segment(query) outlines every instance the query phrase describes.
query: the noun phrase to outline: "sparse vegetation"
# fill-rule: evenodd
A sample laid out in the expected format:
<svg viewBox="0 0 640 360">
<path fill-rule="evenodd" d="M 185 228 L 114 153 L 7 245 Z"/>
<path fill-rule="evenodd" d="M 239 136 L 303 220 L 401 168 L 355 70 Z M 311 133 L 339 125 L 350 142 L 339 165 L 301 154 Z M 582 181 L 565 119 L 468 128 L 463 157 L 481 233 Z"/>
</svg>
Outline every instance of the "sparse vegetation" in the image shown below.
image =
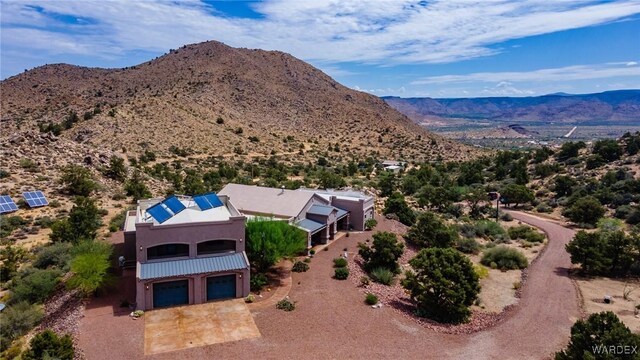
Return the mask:
<svg viewBox="0 0 640 360">
<path fill-rule="evenodd" d="M 503 270 L 519 269 L 523 269 L 528 266 L 528 262 L 525 256 L 518 250 L 502 245 L 485 250 L 483 254 L 481 261 L 482 264 L 486 266 L 491 266 L 491 264 L 495 264 L 493 267 Z"/>
</svg>

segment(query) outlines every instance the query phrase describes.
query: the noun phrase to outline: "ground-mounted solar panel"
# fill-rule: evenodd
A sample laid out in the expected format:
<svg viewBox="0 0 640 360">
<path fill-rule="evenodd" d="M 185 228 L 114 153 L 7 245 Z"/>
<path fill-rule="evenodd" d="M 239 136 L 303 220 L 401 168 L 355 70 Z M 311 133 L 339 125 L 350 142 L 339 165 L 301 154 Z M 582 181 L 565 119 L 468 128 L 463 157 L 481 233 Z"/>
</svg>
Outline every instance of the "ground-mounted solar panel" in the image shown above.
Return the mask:
<svg viewBox="0 0 640 360">
<path fill-rule="evenodd" d="M 30 208 L 32 208 L 44 206 L 49 205 L 48 201 L 42 192 L 43 191 L 33 191 L 31 192 L 27 192 L 23 193 L 23 197 L 24 199 L 27 203 Z"/>
<path fill-rule="evenodd" d="M 171 211 L 174 215 L 177 214 L 182 211 L 186 208 L 184 204 L 176 197 L 175 196 L 171 196 L 163 201 L 163 202 Z"/>
<path fill-rule="evenodd" d="M 219 207 L 224 205 L 217 195 L 214 193 L 209 193 L 204 195 L 205 197 L 214 208 Z"/>
<path fill-rule="evenodd" d="M 198 205 L 201 210 L 207 210 L 213 208 L 212 204 L 209 201 L 206 197 L 206 195 L 197 195 L 193 197 L 194 202 Z"/>
<path fill-rule="evenodd" d="M 147 209 L 146 212 L 150 215 L 157 221 L 161 224 L 166 221 L 172 217 L 172 214 L 164 208 L 162 203 L 159 203 Z"/>
<path fill-rule="evenodd" d="M 1 197 L 0 195 L 0 214 L 12 212 L 18 210 L 18 208 L 14 201 L 12 200 L 10 196 L 6 195 L 2 195 Z"/>
</svg>

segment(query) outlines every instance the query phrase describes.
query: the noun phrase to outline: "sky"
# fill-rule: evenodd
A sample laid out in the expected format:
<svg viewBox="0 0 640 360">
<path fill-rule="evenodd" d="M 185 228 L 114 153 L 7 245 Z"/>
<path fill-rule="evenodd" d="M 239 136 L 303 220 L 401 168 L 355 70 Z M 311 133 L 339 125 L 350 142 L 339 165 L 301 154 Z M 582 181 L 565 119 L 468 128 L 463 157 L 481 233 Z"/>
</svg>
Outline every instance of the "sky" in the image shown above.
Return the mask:
<svg viewBox="0 0 640 360">
<path fill-rule="evenodd" d="M 319 68 L 347 87 L 381 96 L 422 97 L 446 98 L 451 97 L 532 96 L 559 92 L 570 93 L 590 93 L 619 89 L 640 89 L 640 0 L 599 1 L 587 0 L 446 0 L 416 1 L 394 0 L 269 0 L 265 1 L 135 0 L 42 0 L 36 1 L 0 0 L 0 77 L 4 79 L 43 64 L 66 63 L 84 66 L 113 68 L 131 66 L 150 60 L 182 45 L 211 40 L 221 41 L 231 46 L 285 51 Z"/>
</svg>

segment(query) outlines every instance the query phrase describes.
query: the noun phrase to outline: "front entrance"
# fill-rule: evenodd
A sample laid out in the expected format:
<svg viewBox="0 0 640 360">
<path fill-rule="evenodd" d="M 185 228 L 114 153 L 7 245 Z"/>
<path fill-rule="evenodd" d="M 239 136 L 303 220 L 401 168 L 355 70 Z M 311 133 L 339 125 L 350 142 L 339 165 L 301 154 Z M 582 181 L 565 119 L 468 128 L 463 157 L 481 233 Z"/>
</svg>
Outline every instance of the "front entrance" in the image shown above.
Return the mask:
<svg viewBox="0 0 640 360">
<path fill-rule="evenodd" d="M 236 298 L 236 274 L 233 275 L 229 275 L 208 277 L 206 281 L 207 283 L 207 301 L 215 300 L 219 299 Z"/>
<path fill-rule="evenodd" d="M 155 308 L 179 305 L 184 305 L 189 303 L 188 288 L 188 280 L 177 280 L 179 281 L 162 282 L 153 284 L 153 307 Z"/>
</svg>

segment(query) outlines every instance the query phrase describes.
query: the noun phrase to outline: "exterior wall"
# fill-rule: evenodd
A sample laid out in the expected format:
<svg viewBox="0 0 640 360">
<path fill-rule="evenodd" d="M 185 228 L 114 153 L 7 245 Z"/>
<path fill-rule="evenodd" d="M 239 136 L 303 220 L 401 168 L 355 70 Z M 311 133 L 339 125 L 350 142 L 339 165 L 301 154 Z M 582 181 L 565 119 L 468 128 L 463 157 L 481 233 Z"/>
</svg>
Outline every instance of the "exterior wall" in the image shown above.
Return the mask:
<svg viewBox="0 0 640 360">
<path fill-rule="evenodd" d="M 239 217 L 233 217 L 228 221 L 154 226 L 150 223 L 138 223 L 136 226 L 136 260 L 141 263 L 147 262 L 147 248 L 163 244 L 180 243 L 189 245 L 189 258 L 197 258 L 197 244 L 204 241 L 220 239 L 236 240 L 236 252 L 240 252 L 245 251 L 245 219 L 243 215 Z M 152 260 L 155 261 L 164 261 L 173 259 Z"/>
<path fill-rule="evenodd" d="M 350 225 L 353 226 L 354 230 L 360 231 L 364 231 L 365 227 L 364 224 L 367 219 L 373 217 L 374 200 L 372 199 L 366 201 L 363 199 L 356 201 L 341 199 L 332 196 L 331 200 L 331 204 L 336 207 L 346 210 L 350 212 Z"/>
<path fill-rule="evenodd" d="M 136 232 L 124 232 L 124 250 L 123 255 L 126 261 L 131 261 L 136 260 L 137 255 L 136 248 Z"/>
<path fill-rule="evenodd" d="M 241 269 L 243 270 L 216 273 L 200 274 L 190 276 L 149 280 L 147 281 L 138 281 L 136 292 L 137 309 L 144 310 L 149 310 L 153 309 L 153 284 L 157 283 L 180 280 L 188 280 L 189 284 L 188 290 L 189 296 L 189 304 L 199 304 L 207 302 L 207 295 L 206 278 L 213 276 L 220 276 L 236 274 L 236 297 L 246 297 L 250 291 L 249 269 Z"/>
<path fill-rule="evenodd" d="M 295 221 L 298 221 L 302 220 L 307 217 L 307 212 L 311 206 L 316 205 L 314 204 L 321 205 L 330 205 L 330 203 L 321 197 L 317 195 L 314 195 L 307 204 L 303 208 L 295 219 Z"/>
</svg>

